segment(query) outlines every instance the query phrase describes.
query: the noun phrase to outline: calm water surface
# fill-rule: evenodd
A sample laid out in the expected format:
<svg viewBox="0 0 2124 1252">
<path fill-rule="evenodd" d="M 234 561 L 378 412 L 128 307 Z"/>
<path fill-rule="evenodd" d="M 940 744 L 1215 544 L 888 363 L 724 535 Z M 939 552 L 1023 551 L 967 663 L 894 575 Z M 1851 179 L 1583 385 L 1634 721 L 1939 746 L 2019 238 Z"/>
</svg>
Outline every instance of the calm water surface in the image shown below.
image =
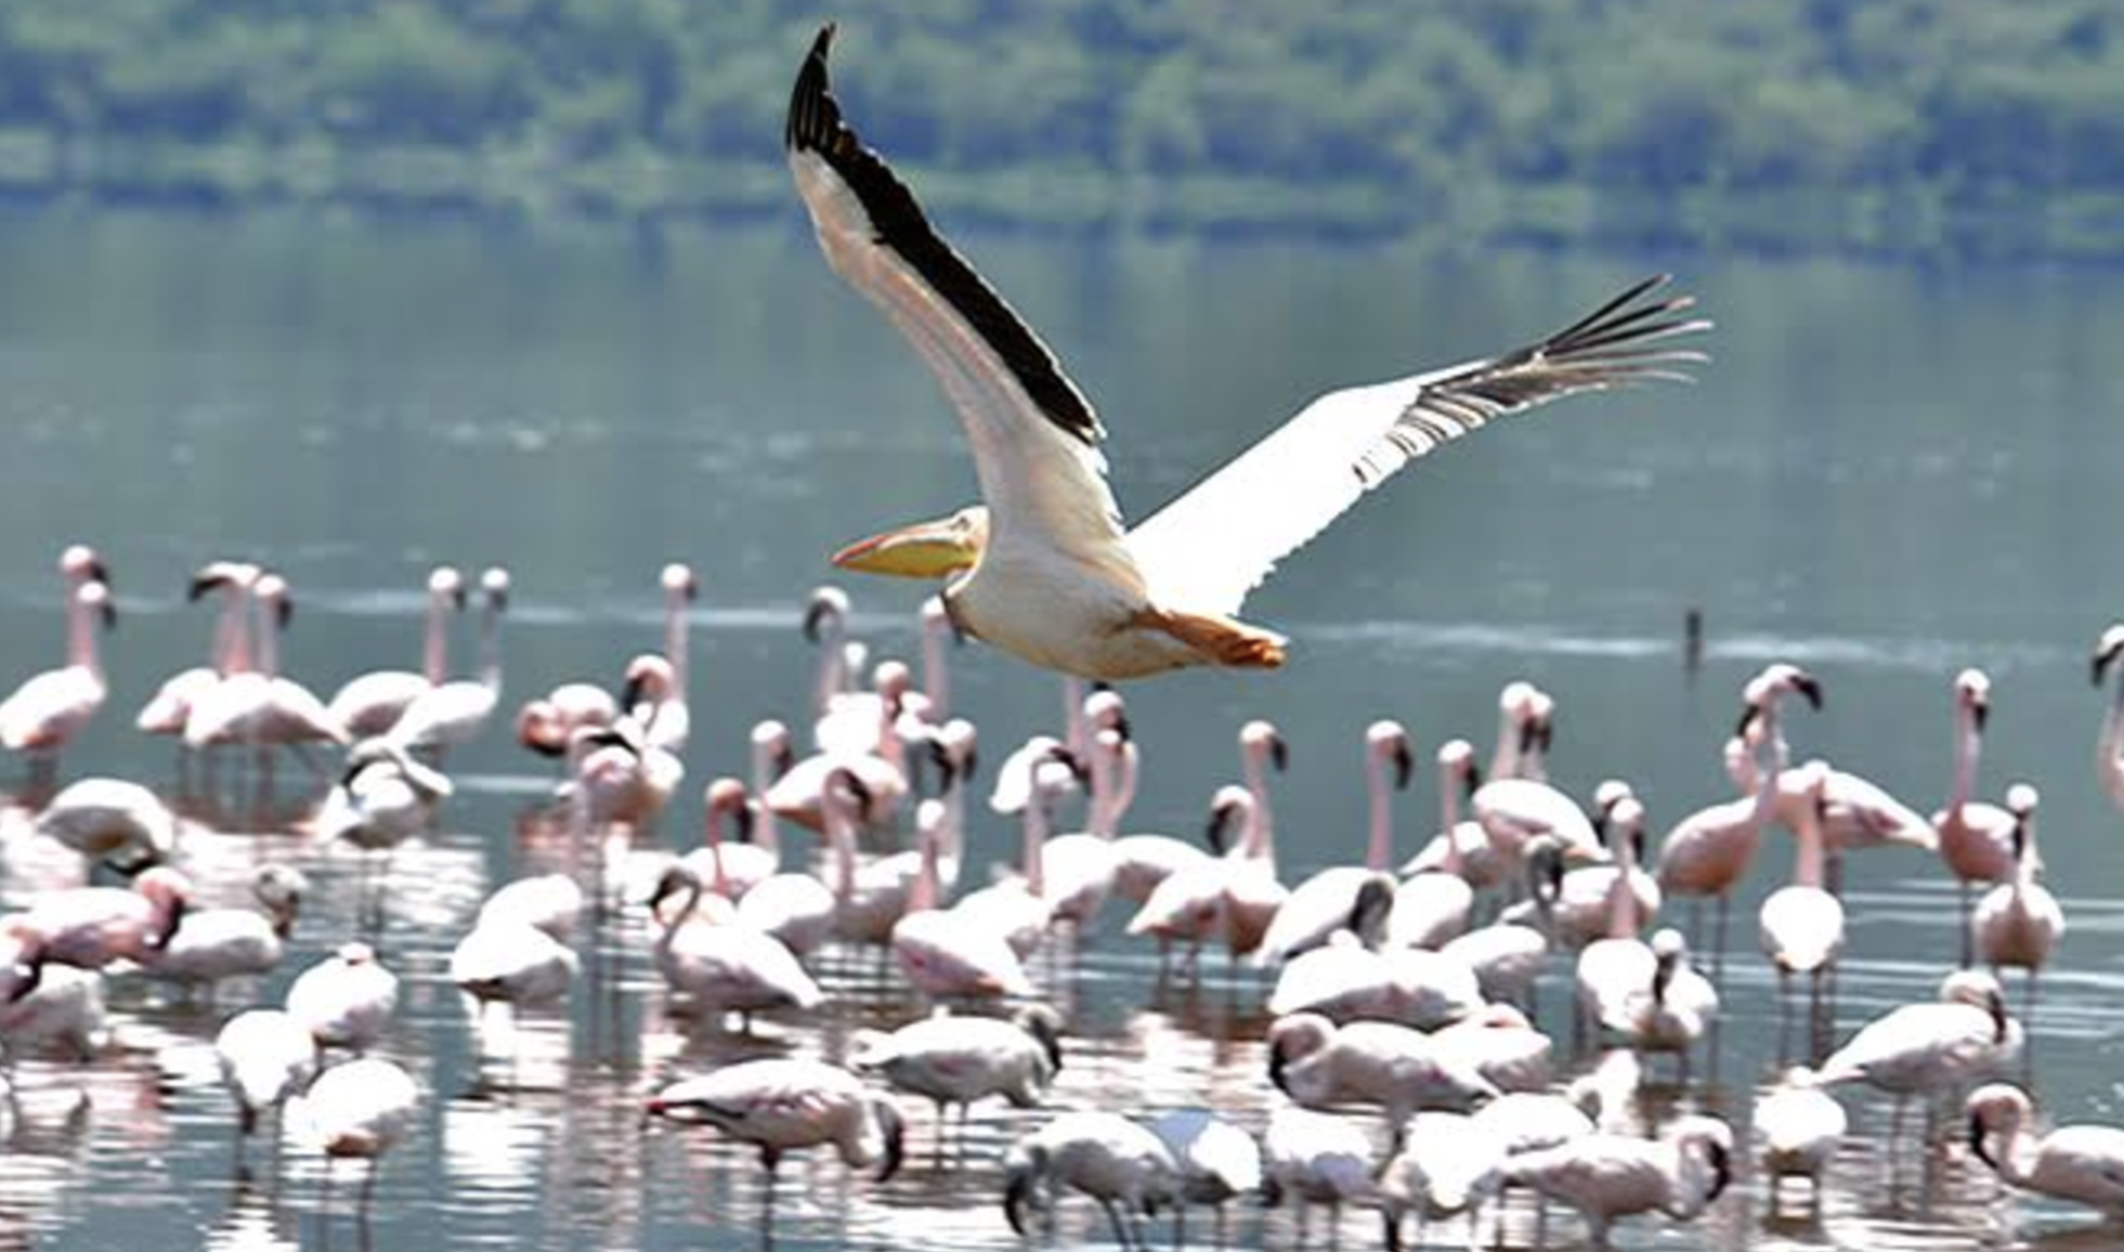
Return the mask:
<svg viewBox="0 0 2124 1252">
<path fill-rule="evenodd" d="M 1952 673 L 1981 664 L 1996 682 L 1984 793 L 2023 777 L 2042 786 L 2044 851 L 2072 924 L 2039 1013 L 2037 1088 L 2058 1120 L 2124 1120 L 2116 1074 L 2124 1039 L 2124 823 L 2096 789 L 2086 646 L 2124 604 L 2108 542 L 2124 447 L 2110 429 L 2124 402 L 2124 278 L 2039 271 L 1947 274 L 1685 258 L 1479 258 L 1273 246 L 1099 246 L 976 236 L 970 250 L 1064 355 L 1111 425 L 1118 493 L 1138 517 L 1322 388 L 1484 353 L 1561 324 L 1644 270 L 1675 267 L 1721 324 L 1699 385 L 1572 401 L 1457 446 L 1408 472 L 1290 564 L 1248 607 L 1299 645 L 1280 675 L 1167 677 L 1130 693 L 1147 772 L 1131 827 L 1189 832 L 1236 765 L 1235 730 L 1250 715 L 1277 719 L 1295 748 L 1278 800 L 1285 879 L 1360 850 L 1360 739 L 1368 720 L 1398 716 L 1423 744 L 1491 734 L 1497 688 L 1524 674 L 1559 698 L 1558 780 L 1581 796 L 1611 774 L 1633 781 L 1658 828 L 1728 792 L 1717 758 L 1742 679 L 1773 657 L 1808 663 L 1829 685 L 1827 712 L 1794 718 L 1793 739 L 1929 808 L 1946 793 Z M 673 847 L 697 838 L 700 783 L 741 768 L 752 721 L 801 715 L 811 659 L 795 625 L 836 544 L 971 499 L 972 477 L 935 388 L 879 318 L 831 279 L 792 210 L 787 224 L 662 239 L 460 226 L 50 215 L 0 220 L 0 672 L 10 683 L 58 657 L 57 550 L 80 537 L 111 558 L 126 622 L 107 648 L 113 698 L 66 768 L 168 783 L 171 750 L 130 730 L 130 716 L 165 675 L 198 661 L 210 624 L 180 593 L 203 559 L 252 554 L 286 571 L 301 602 L 286 665 L 317 689 L 416 657 L 421 580 L 432 561 L 510 565 L 519 594 L 506 634 L 508 704 L 572 676 L 614 678 L 627 655 L 658 643 L 657 568 L 682 557 L 702 571 L 688 787 L 659 834 Z M 90 1064 L 23 1062 L 0 1170 L 0 1247 L 746 1248 L 760 1241 L 754 1156 L 712 1134 L 640 1124 L 640 1098 L 666 1080 L 751 1051 L 843 1056 L 850 1031 L 922 1011 L 860 956 L 823 961 L 832 1011 L 739 1040 L 670 1017 L 639 914 L 613 919 L 568 1007 L 481 1029 L 445 978 L 446 956 L 493 885 L 562 862 L 567 841 L 543 809 L 552 774 L 496 731 L 451 761 L 461 786 L 439 833 L 397 855 L 378 944 L 407 987 L 388 1047 L 427 1092 L 422 1128 L 385 1166 L 366 1218 L 311 1154 L 238 1147 L 209 1049 L 217 1024 L 353 933 L 358 860 L 299 833 L 311 790 L 289 772 L 274 814 L 224 813 L 186 831 L 185 857 L 224 895 L 260 860 L 296 862 L 320 885 L 283 974 L 193 1007 L 133 978 L 111 981 L 113 1045 Z M 1074 1032 L 1055 1107 L 1217 1105 L 1258 1126 L 1271 1103 L 1259 1042 L 1264 984 L 1215 963 L 1199 991 L 1165 986 L 1111 905 L 1094 937 L 1040 965 Z M 1864 1096 L 1819 1220 L 1768 1220 L 1752 1178 L 1696 1227 L 1632 1226 L 1630 1245 L 1754 1247 L 2108 1246 L 2072 1211 L 2006 1199 L 1962 1150 L 1888 1159 L 1885 1106 Z M 913 1108 L 915 1163 L 881 1188 L 822 1158 L 791 1162 L 773 1232 L 782 1247 L 1014 1247 L 998 1203 L 1000 1149 L 1038 1117 L 981 1108 L 964 1165 L 932 1165 L 927 1109 Z M 1952 889 L 1925 858 L 1891 854 L 1856 861 L 1838 1032 L 1932 988 L 1956 949 Z M 1776 1015 L 1752 913 L 1790 864 L 1780 837 L 1737 906 L 1724 1031 L 1688 1090 L 1656 1089 L 1651 1114 L 1697 1104 L 1741 1118 L 1773 1063 Z M 1059 715 L 1057 683 L 975 647 L 958 654 L 955 696 L 995 756 Z M 912 654 L 916 587 L 858 585 L 858 624 L 881 654 Z M 80 871 L 32 841 L 19 803 L 5 813 L 5 902 Z M 1677 659 L 1686 608 L 1705 610 L 1710 652 L 1693 684 Z M 1288 1245 L 1287 1213 L 1235 1212 L 1234 1243 Z M 1428 776 L 1400 804 L 1404 848 L 1435 819 Z M 1015 832 L 980 813 L 976 851 L 1002 856 Z M 1352 1215 L 1342 1246 L 1373 1246 L 1375 1219 Z M 1071 1206 L 1065 1240 L 1107 1237 Z"/>
</svg>

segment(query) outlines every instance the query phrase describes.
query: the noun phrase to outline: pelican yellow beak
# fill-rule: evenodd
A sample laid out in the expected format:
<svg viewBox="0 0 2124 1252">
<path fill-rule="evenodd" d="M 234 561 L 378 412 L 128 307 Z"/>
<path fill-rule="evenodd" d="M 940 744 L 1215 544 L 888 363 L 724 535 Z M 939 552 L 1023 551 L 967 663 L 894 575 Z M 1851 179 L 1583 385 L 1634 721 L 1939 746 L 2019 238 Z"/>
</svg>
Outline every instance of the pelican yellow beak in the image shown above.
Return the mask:
<svg viewBox="0 0 2124 1252">
<path fill-rule="evenodd" d="M 975 529 L 967 525 L 961 514 L 916 524 L 879 534 L 846 546 L 831 557 L 833 566 L 857 572 L 921 579 L 941 579 L 972 568 L 981 556 L 981 543 Z"/>
</svg>

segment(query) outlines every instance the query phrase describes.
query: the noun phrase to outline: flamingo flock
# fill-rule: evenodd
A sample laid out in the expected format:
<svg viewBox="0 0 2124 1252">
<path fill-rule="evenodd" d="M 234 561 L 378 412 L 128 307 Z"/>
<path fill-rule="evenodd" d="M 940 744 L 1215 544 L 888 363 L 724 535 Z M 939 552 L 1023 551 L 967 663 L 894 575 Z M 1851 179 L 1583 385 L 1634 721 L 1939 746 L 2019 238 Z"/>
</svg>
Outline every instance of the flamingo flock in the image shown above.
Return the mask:
<svg viewBox="0 0 2124 1252">
<path fill-rule="evenodd" d="M 1307 850 L 1349 858 L 1287 882 L 1278 846 L 1306 817 L 1281 812 L 1276 785 L 1293 747 L 1258 717 L 1237 728 L 1234 783 L 1210 786 L 1199 836 L 1124 833 L 1144 750 L 1119 691 L 1072 691 L 1078 725 L 1028 737 L 994 796 L 981 794 L 975 727 L 949 700 L 949 633 L 925 606 L 923 679 L 858 638 L 844 593 L 822 591 L 804 616 L 819 657 L 809 691 L 749 731 L 746 760 L 704 783 L 702 841 L 676 849 L 662 822 L 690 763 L 686 642 L 697 583 L 676 564 L 663 571 L 664 647 L 612 668 L 611 716 L 571 718 L 545 814 L 552 870 L 511 878 L 485 898 L 432 977 L 459 991 L 482 1050 L 584 995 L 614 951 L 641 961 L 673 1019 L 730 1060 L 647 1071 L 636 1081 L 646 1124 L 702 1129 L 750 1145 L 765 1173 L 761 1220 L 770 1240 L 784 1158 L 823 1147 L 885 1188 L 905 1173 L 960 1174 L 993 1142 L 967 1130 L 974 1108 L 996 1100 L 1013 1132 L 994 1158 L 998 1228 L 1037 1238 L 1082 1203 L 1122 1247 L 1186 1236 L 1189 1209 L 1207 1209 L 1221 1241 L 1237 1199 L 1290 1209 L 1302 1244 L 1318 1213 L 1375 1212 L 1387 1248 L 1446 1237 L 1516 1238 L 1528 1213 L 1575 1212 L 1596 1248 L 1634 1214 L 1689 1221 L 1717 1212 L 1736 1180 L 1756 1179 L 1771 1211 L 1817 1215 L 1864 1091 L 1887 1096 L 1892 1155 L 1917 1104 L 1933 1150 L 1965 1152 L 2005 1186 L 2124 1215 L 2124 1130 L 2085 1124 L 2044 1131 L 2031 1078 L 2040 982 L 2067 924 L 2037 851 L 2038 790 L 2016 781 L 1995 806 L 1978 799 L 1990 679 L 1972 668 L 1946 683 L 1948 803 L 1929 821 L 1846 768 L 1793 750 L 1834 707 L 1812 672 L 1772 663 L 1744 685 L 1721 761 L 1740 794 L 1660 828 L 1629 781 L 1609 778 L 1581 800 L 1548 779 L 1557 699 L 1522 680 L 1505 685 L 1488 766 L 1468 739 L 1446 734 L 1432 750 L 1440 806 L 1412 858 L 1397 856 L 1397 797 L 1414 776 L 1419 740 L 1391 718 L 1353 727 L 1350 774 L 1370 815 L 1359 839 L 1308 838 Z M 279 671 L 273 637 L 291 624 L 287 578 L 250 562 L 211 562 L 188 582 L 191 599 L 217 598 L 213 682 L 171 680 L 229 731 L 201 734 L 178 763 L 175 802 L 135 780 L 90 776 L 59 785 L 68 746 L 98 711 L 81 693 L 102 668 L 93 631 L 112 602 L 106 566 L 79 544 L 60 560 L 70 665 L 31 679 L 4 705 L 8 724 L 46 728 L 20 740 L 35 838 L 76 865 L 77 884 L 41 886 L 0 920 L 0 1033 L 20 1091 L 40 1058 L 92 1058 L 111 1046 L 109 989 L 140 984 L 223 1023 L 212 1042 L 239 1154 L 259 1135 L 362 1163 L 362 1206 L 393 1147 L 424 1132 L 435 1094 L 406 1062 L 402 969 L 390 952 L 397 849 L 432 838 L 453 804 L 452 758 L 498 719 L 507 574 L 480 576 L 482 652 L 474 679 L 450 679 L 446 640 L 466 582 L 447 567 L 429 574 L 422 670 L 357 675 L 324 702 Z M 1080 1086 L 1072 1007 L 1083 962 L 1117 946 L 1165 997 L 1220 984 L 1253 1003 L 1256 1095 L 1242 1111 L 1204 1088 L 1193 1102 L 1135 1103 L 1126 1073 Z M 1931 998 L 1856 1017 L 1838 1002 L 1838 968 L 1866 948 L 1838 863 L 1885 850 L 1934 856 L 1966 908 L 1963 947 Z M 1724 916 L 1782 826 L 1791 832 L 1790 881 L 1760 897 L 1759 948 L 1777 988 L 1778 1067 L 1751 1110 L 1700 1101 L 1739 965 Z M 298 786 L 311 807 L 290 826 L 298 849 L 235 868 L 207 857 L 200 795 L 248 769 L 252 787 Z M 291 960 L 320 854 L 358 866 L 363 922 L 299 968 Z M 528 700 L 513 723 L 529 761 L 549 757 L 556 709 L 593 705 L 557 690 Z M 857 994 L 905 1003 L 899 1022 L 819 1034 Z M 2098 732 L 2099 785 L 2124 773 L 2121 679 Z M 1004 862 L 972 865 L 968 826 L 991 820 L 1014 832 Z M 273 782 L 270 755 L 307 751 L 316 782 Z M 2091 675 L 2109 682 L 2124 642 L 2124 626 L 2097 641 Z M 930 1102 L 936 1119 L 910 1127 L 898 1100 Z M 1967 1124 L 1966 1136 L 1938 1135 L 1943 1110 Z"/>
</svg>

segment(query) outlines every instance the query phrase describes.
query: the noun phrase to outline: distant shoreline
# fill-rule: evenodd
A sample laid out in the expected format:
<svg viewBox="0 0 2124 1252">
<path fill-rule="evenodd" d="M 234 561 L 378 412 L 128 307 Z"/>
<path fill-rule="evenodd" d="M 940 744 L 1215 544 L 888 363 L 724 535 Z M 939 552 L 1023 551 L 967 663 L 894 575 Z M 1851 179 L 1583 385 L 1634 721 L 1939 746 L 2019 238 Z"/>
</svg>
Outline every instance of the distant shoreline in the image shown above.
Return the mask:
<svg viewBox="0 0 2124 1252">
<path fill-rule="evenodd" d="M 1712 250 L 1775 258 L 1831 257 L 1925 263 L 2124 263 L 2124 194 L 2082 193 L 2038 205 L 1981 203 L 1922 193 L 1692 190 L 1654 195 L 1564 182 L 1419 189 L 1412 194 L 1358 179 L 1299 187 L 1274 179 L 1189 174 L 1152 184 L 1094 168 L 937 169 L 902 163 L 946 225 L 1088 237 L 1263 238 L 1336 244 L 1383 243 L 1552 250 Z M 76 202 L 154 210 L 320 209 L 381 216 L 425 215 L 538 222 L 576 220 L 656 227 L 800 217 L 781 163 L 637 158 L 562 163 L 439 147 L 339 148 L 303 142 L 276 149 L 237 144 L 82 142 L 68 148 L 50 137 L 17 128 L 0 130 L 0 201 L 37 209 Z"/>
</svg>

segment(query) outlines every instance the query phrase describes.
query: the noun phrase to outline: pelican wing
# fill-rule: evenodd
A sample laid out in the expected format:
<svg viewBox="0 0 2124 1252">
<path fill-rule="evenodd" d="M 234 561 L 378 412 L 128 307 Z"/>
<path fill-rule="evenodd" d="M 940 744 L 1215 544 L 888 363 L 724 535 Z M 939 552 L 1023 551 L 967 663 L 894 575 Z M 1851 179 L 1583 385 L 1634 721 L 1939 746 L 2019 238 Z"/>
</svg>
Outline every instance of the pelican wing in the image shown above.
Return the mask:
<svg viewBox="0 0 2124 1252">
<path fill-rule="evenodd" d="M 1246 595 L 1269 575 L 1278 561 L 1313 538 L 1355 502 L 1411 461 L 1492 421 L 1570 394 L 1656 379 L 1685 379 L 1680 367 L 1705 359 L 1697 352 L 1665 346 L 1670 339 L 1708 329 L 1709 321 L 1681 316 L 1694 302 L 1689 296 L 1657 296 L 1668 279 L 1663 274 L 1638 282 L 1577 322 L 1533 344 L 1502 355 L 1381 384 L 1337 390 L 1316 400 L 1278 429 L 1129 533 L 1128 544 L 1158 603 L 1187 611 L 1236 614 Z"/>
<path fill-rule="evenodd" d="M 930 367 L 961 417 L 998 543 L 1031 532 L 1068 547 L 1095 547 L 1109 560 L 1124 553 L 1118 508 L 1105 479 L 1105 461 L 1097 446 L 1105 433 L 1091 407 L 1034 332 L 933 228 L 910 190 L 845 122 L 828 80 L 828 58 L 835 27 L 822 27 L 794 85 L 784 139 L 799 192 L 809 209 L 821 248 L 834 272 L 884 311 Z"/>
</svg>

